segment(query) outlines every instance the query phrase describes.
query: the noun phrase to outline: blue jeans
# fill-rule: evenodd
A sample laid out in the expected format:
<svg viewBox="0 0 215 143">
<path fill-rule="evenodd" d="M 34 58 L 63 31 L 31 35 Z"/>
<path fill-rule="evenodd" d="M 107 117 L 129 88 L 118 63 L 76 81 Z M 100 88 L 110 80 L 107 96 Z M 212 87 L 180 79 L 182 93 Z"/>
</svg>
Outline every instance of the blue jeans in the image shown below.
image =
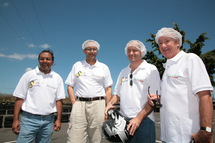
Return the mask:
<svg viewBox="0 0 215 143">
<path fill-rule="evenodd" d="M 141 123 L 139 127 L 134 134 L 134 136 L 132 138 L 129 143 L 155 143 L 156 138 L 155 129 L 155 124 L 150 118 L 146 117 Z"/>
<path fill-rule="evenodd" d="M 51 141 L 54 125 L 54 114 L 47 115 L 45 116 L 35 115 L 27 112 L 23 112 L 22 114 L 20 126 L 20 130 L 19 134 L 17 138 L 17 142 L 15 143 L 33 143 L 35 138 L 35 143 L 50 143 Z"/>
</svg>

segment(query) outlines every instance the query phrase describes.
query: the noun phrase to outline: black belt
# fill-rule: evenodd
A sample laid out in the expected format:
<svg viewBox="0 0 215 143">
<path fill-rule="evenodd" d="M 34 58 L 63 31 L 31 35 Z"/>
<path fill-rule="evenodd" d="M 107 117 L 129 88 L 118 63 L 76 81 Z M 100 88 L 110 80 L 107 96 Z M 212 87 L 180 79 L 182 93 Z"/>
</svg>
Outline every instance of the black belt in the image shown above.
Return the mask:
<svg viewBox="0 0 215 143">
<path fill-rule="evenodd" d="M 78 97 L 77 95 L 77 100 L 80 101 L 89 101 L 102 100 L 106 98 L 102 96 L 103 97 L 87 97 L 89 98 L 82 97 Z"/>
<path fill-rule="evenodd" d="M 47 116 L 55 114 L 53 113 L 46 115 L 33 114 L 25 111 L 22 112 L 27 112 L 25 113 L 30 114 L 36 116 Z"/>
</svg>

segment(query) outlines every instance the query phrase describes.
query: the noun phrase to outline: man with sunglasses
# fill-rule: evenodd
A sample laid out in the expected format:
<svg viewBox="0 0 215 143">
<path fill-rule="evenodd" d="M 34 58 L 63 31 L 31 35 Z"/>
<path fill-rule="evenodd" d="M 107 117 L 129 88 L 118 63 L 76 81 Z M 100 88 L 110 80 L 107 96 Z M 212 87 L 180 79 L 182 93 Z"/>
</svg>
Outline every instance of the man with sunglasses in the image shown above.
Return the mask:
<svg viewBox="0 0 215 143">
<path fill-rule="evenodd" d="M 156 137 L 155 130 L 155 120 L 153 111 L 153 107 L 150 106 L 147 101 L 148 89 L 150 86 L 150 92 L 160 93 L 160 80 L 159 73 L 157 69 L 154 65 L 148 63 L 141 58 L 147 53 L 146 49 L 144 45 L 141 41 L 136 40 L 132 40 L 127 43 L 125 49 L 125 53 L 130 62 L 130 64 L 120 72 L 113 95 L 105 110 L 105 114 L 107 114 L 108 110 L 116 107 L 112 106 L 120 100 L 120 113 L 126 118 L 131 121 L 130 122 L 127 128 L 132 136 L 131 143 L 150 143 L 155 142 Z"/>
<path fill-rule="evenodd" d="M 113 83 L 109 69 L 106 65 L 98 61 L 96 58 L 100 46 L 98 42 L 93 40 L 88 40 L 83 43 L 82 47 L 83 51 L 86 56 L 86 60 L 77 62 L 73 65 L 72 69 L 67 78 L 65 83 L 68 84 L 67 90 L 73 107 L 71 113 L 69 127 L 67 133 L 67 143 L 86 143 L 89 138 L 91 143 L 100 143 L 102 138 L 101 127 L 103 121 L 104 123 L 104 112 L 106 104 L 110 99 L 112 94 L 112 90 L 111 87 Z M 76 85 L 76 90 L 74 93 L 74 88 Z"/>
<path fill-rule="evenodd" d="M 211 92 L 213 92 L 213 88 L 210 81 L 209 77 L 204 64 L 200 58 L 196 55 L 192 53 L 186 53 L 179 48 L 182 46 L 182 35 L 177 31 L 172 28 L 168 28 L 164 27 L 157 32 L 155 39 L 163 56 L 167 58 L 167 61 L 164 65 L 165 71 L 162 78 L 161 89 L 161 102 L 164 106 L 160 109 L 161 131 L 161 140 L 166 143 L 173 142 L 188 143 L 191 139 L 197 143 L 213 143 L 212 134 L 213 110 Z M 151 93 L 151 99 L 154 99 L 154 95 Z M 149 102 L 152 106 L 153 106 L 153 102 Z"/>
</svg>

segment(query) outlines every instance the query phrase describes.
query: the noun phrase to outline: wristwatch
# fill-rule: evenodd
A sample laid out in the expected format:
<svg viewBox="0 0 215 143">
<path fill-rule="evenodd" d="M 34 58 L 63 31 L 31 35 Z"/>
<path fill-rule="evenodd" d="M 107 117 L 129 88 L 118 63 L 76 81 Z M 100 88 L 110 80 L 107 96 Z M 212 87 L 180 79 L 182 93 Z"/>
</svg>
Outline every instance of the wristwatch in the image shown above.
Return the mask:
<svg viewBox="0 0 215 143">
<path fill-rule="evenodd" d="M 208 127 L 201 127 L 201 130 L 203 130 L 210 133 L 213 132 L 212 128 Z"/>
</svg>

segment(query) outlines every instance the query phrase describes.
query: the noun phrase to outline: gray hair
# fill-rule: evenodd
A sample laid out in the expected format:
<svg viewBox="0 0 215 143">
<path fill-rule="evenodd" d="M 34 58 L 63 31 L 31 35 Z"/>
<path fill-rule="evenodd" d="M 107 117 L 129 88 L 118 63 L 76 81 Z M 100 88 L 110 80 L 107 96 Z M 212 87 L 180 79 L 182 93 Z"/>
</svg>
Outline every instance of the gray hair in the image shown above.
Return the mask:
<svg viewBox="0 0 215 143">
<path fill-rule="evenodd" d="M 175 39 L 176 42 L 179 38 L 180 42 L 179 45 L 179 49 L 182 45 L 182 35 L 177 31 L 172 28 L 168 28 L 164 27 L 162 29 L 158 30 L 158 33 L 157 31 L 155 39 L 157 44 L 158 44 L 158 42 L 159 38 L 163 36 L 170 37 L 174 39 Z"/>
<path fill-rule="evenodd" d="M 141 41 L 137 40 L 132 40 L 128 42 L 125 48 L 125 53 L 127 56 L 127 50 L 129 46 L 133 46 L 140 50 L 141 52 L 142 57 L 144 57 L 147 51 L 147 48 L 146 50 L 145 46 Z M 135 41 L 139 44 L 139 47 L 137 47 L 134 45 L 128 44 L 131 42 L 132 42 Z"/>
<path fill-rule="evenodd" d="M 82 44 L 82 48 L 83 50 L 90 46 L 94 46 L 97 47 L 98 51 L 100 49 L 100 45 L 97 41 L 93 40 L 87 40 Z M 88 44 L 89 42 L 93 42 L 93 44 Z"/>
</svg>

